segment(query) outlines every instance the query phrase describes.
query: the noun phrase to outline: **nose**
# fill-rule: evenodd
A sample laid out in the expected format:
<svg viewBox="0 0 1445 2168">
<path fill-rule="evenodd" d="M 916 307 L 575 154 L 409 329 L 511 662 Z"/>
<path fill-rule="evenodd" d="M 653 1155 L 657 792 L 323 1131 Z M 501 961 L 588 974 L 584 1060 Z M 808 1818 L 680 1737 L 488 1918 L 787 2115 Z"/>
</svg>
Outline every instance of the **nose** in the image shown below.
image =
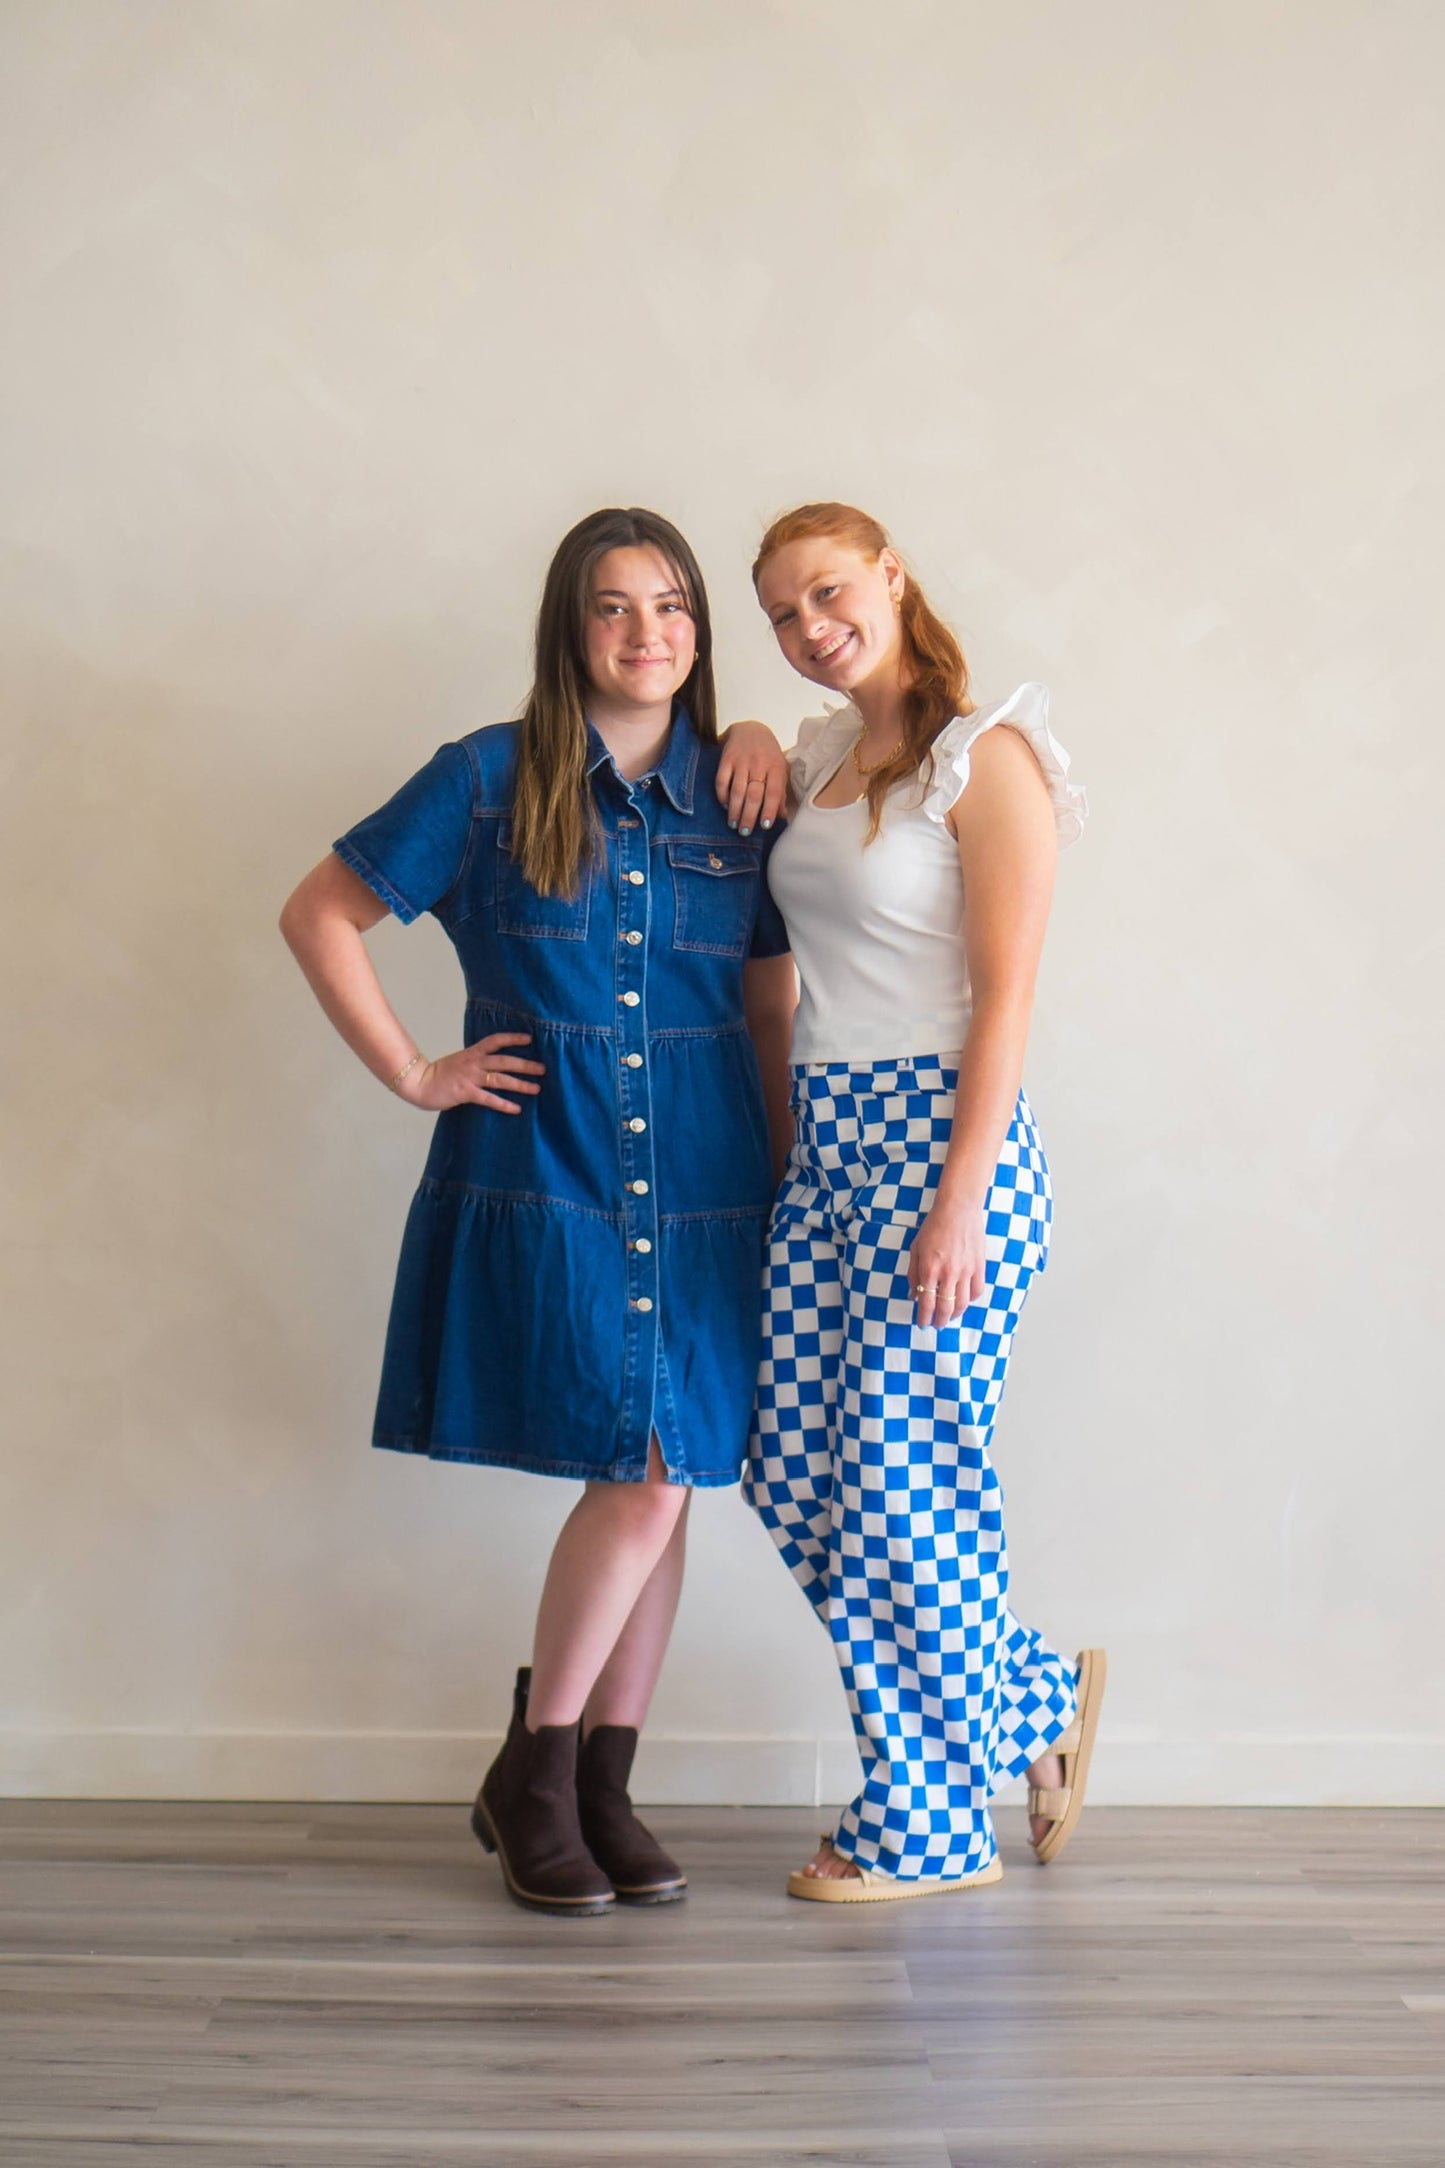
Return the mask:
<svg viewBox="0 0 1445 2168">
<path fill-rule="evenodd" d="M 633 625 L 633 636 L 636 644 L 643 649 L 661 648 L 667 644 L 666 635 L 674 623 L 673 619 L 656 610 L 647 610 L 638 613 Z"/>
</svg>

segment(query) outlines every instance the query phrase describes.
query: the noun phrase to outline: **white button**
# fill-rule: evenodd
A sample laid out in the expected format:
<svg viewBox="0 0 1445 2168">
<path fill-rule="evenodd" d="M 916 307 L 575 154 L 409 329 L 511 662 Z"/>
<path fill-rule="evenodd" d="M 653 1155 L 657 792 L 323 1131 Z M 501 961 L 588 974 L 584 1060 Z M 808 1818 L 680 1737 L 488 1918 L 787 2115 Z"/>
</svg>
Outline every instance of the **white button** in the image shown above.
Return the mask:
<svg viewBox="0 0 1445 2168">
<path fill-rule="evenodd" d="M 633 1069 L 640 1068 L 643 1064 L 643 1057 L 636 1053 L 631 1053 L 623 1057 L 625 1065 Z"/>
<path fill-rule="evenodd" d="M 628 1185 L 634 1195 L 646 1195 L 649 1189 L 649 1185 L 646 1180 L 638 1180 Z"/>
<path fill-rule="evenodd" d="M 650 1312 L 653 1307 L 652 1299 L 645 1297 L 641 1297 L 636 1300 L 634 1307 L 641 1312 Z"/>
<path fill-rule="evenodd" d="M 640 1238 L 632 1245 L 638 1253 L 651 1254 L 652 1245 L 649 1238 Z"/>
<path fill-rule="evenodd" d="M 645 880 L 645 876 L 641 871 L 633 870 L 626 876 L 630 884 L 636 886 L 644 885 Z"/>
<path fill-rule="evenodd" d="M 641 1134 L 645 1132 L 647 1127 L 646 1121 L 639 1117 L 634 1117 L 629 1121 L 628 1126 L 631 1131 L 636 1134 Z"/>
<path fill-rule="evenodd" d="M 718 855 L 709 853 L 708 862 L 710 868 L 717 870 L 722 867 L 723 861 Z"/>
<path fill-rule="evenodd" d="M 635 930 L 629 930 L 624 937 L 626 944 L 634 947 L 640 945 L 643 939 L 642 932 Z"/>
<path fill-rule="evenodd" d="M 636 991 L 629 990 L 620 997 L 622 1004 L 631 1008 L 639 1005 L 641 997 Z"/>
</svg>

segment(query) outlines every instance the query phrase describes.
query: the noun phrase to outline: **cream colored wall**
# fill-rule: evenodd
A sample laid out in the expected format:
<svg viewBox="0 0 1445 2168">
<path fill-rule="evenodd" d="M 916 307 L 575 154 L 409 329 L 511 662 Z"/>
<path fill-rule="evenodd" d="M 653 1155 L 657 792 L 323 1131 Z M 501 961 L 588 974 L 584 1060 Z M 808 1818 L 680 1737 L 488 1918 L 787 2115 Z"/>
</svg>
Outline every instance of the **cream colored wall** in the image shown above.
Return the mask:
<svg viewBox="0 0 1445 2168">
<path fill-rule="evenodd" d="M 770 652 L 744 570 L 764 518 L 805 494 L 855 497 L 883 515 L 966 637 L 981 692 L 1044 675 L 1096 817 L 1064 868 L 1029 1076 L 1057 1169 L 1057 1253 L 1025 1324 L 1000 1437 L 1020 1609 L 1066 1643 L 1107 1642 L 1115 1668 L 1099 1794 L 1134 1799 L 1445 1799 L 1440 1459 L 1438 841 L 1443 782 L 1434 665 L 1441 476 L 1440 133 L 1423 87 L 1445 62 L 1445 18 L 1428 4 L 1032 5 L 492 5 L 489 0 L 12 0 L 0 18 L 4 345 L 6 1054 L 4 1669 L 3 1782 L 20 1791 L 452 1798 L 474 1783 L 570 1489 L 370 1453 L 366 1440 L 394 1254 L 426 1131 L 332 1040 L 274 931 L 281 897 L 330 840 L 450 735 L 515 711 L 541 568 L 563 526 L 600 501 L 655 503 L 696 540 L 715 596 L 725 706 L 791 726 L 809 698 Z M 699 1499 L 693 1567 L 642 1788 L 669 1798 L 804 1799 L 851 1789 L 840 1699 L 822 1636 L 738 1501 Z M 428 1048 L 456 1041 L 458 980 L 440 932 L 384 925 L 374 944 L 388 987 Z"/>
</svg>

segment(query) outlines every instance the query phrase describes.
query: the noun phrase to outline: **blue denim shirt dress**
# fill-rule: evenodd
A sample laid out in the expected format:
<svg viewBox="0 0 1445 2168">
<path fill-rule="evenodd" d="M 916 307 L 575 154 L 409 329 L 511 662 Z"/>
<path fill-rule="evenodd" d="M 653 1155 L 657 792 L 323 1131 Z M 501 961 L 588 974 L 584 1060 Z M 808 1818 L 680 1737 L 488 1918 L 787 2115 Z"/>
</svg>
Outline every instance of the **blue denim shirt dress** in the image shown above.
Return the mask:
<svg viewBox="0 0 1445 2168">
<path fill-rule="evenodd" d="M 758 1366 L 762 1253 L 773 1184 L 760 1076 L 741 1001 L 745 961 L 786 952 L 787 939 L 763 878 L 771 839 L 733 834 L 714 790 L 719 757 L 679 709 L 657 769 L 628 784 L 590 725 L 588 774 L 606 845 L 570 900 L 539 895 L 510 852 L 516 723 L 486 727 L 442 748 L 385 806 L 340 837 L 334 850 L 404 923 L 432 910 L 456 947 L 466 980 L 465 1043 L 499 1032 L 529 1032 L 533 1044 L 510 1050 L 546 1065 L 540 1091 L 514 1117 L 472 1104 L 441 1113 L 407 1223 L 389 1324 L 373 1443 L 381 1448 L 583 1479 L 641 1481 L 654 1431 L 671 1481 L 717 1487 L 738 1481 Z"/>
</svg>

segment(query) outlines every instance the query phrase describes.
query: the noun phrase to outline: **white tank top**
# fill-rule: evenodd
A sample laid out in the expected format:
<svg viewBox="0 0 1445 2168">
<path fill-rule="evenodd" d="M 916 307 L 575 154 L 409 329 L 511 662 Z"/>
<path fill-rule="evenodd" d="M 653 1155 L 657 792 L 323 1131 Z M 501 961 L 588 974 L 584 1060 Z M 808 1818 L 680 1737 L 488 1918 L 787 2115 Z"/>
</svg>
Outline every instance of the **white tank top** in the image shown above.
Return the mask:
<svg viewBox="0 0 1445 2168">
<path fill-rule="evenodd" d="M 1049 788 L 1061 846 L 1077 838 L 1087 811 L 1086 793 L 1068 780 L 1069 756 L 1047 730 L 1048 689 L 1030 681 L 1003 702 L 957 718 L 935 739 L 929 764 L 889 792 L 878 837 L 864 848 L 869 816 L 866 797 L 844 807 L 818 807 L 815 796 L 846 758 L 864 726 L 852 704 L 804 721 L 788 758 L 797 810 L 770 855 L 768 881 L 784 918 L 802 986 L 791 1051 L 795 1064 L 849 1061 L 860 1065 L 907 1055 L 942 1055 L 957 1061 L 973 1009 L 963 937 L 965 897 L 957 844 L 944 822 L 970 778 L 970 747 L 985 731 L 1001 724 L 1017 729 L 1031 746 Z"/>
</svg>

